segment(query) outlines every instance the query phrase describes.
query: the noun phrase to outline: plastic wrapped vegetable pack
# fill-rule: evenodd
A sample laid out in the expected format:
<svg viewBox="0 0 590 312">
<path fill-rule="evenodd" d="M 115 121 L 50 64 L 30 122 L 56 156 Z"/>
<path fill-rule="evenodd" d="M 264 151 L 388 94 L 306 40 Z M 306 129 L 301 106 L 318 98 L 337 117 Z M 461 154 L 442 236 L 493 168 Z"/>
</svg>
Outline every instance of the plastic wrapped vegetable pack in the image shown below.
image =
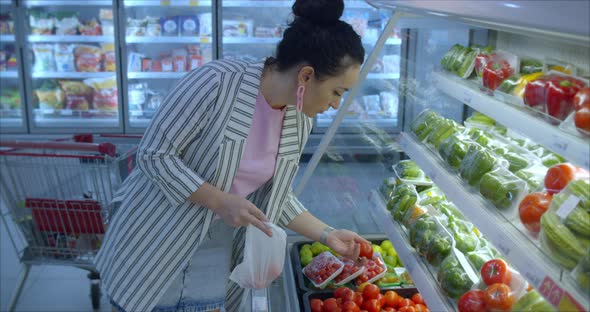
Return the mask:
<svg viewBox="0 0 590 312">
<path fill-rule="evenodd" d="M 471 144 L 474 144 L 474 142 L 470 140 L 464 135 L 460 133 L 455 133 L 447 138 L 447 139 L 441 142 L 438 149 L 440 155 L 451 167 L 455 169 L 459 168 L 461 162 L 465 156 Z"/>
<path fill-rule="evenodd" d="M 458 125 L 455 121 L 448 119 L 444 119 L 437 123 L 433 128 L 430 134 L 427 138 L 427 142 L 431 145 L 437 150 L 442 141 L 446 139 L 453 134 L 458 133 L 464 130 L 464 128 Z"/>
<path fill-rule="evenodd" d="M 452 234 L 456 244 L 456 248 L 462 252 L 465 253 L 476 250 L 479 243 L 478 238 L 473 231 L 473 225 L 469 222 L 461 220 L 453 220 L 449 222 L 447 227 L 450 233 Z"/>
<path fill-rule="evenodd" d="M 487 173 L 482 177 L 480 184 L 480 193 L 492 203 L 496 208 L 503 209 L 507 209 L 511 207 L 515 207 L 515 204 L 519 203 L 523 196 L 526 194 L 527 186 L 526 182 L 522 180 L 503 167 Z"/>
<path fill-rule="evenodd" d="M 436 124 L 445 119 L 439 115 L 435 112 L 430 110 L 424 110 L 414 119 L 410 125 L 411 130 L 418 138 L 421 141 L 425 140 L 428 136 L 433 130 Z"/>
<path fill-rule="evenodd" d="M 409 230 L 410 244 L 416 249 L 418 253 L 423 255 L 427 252 L 429 244 L 433 239 L 438 230 L 436 222 L 433 217 L 427 214 L 424 214 L 418 218 L 415 222 L 411 224 Z"/>
<path fill-rule="evenodd" d="M 520 155 L 527 155 L 523 153 L 519 153 L 512 148 L 502 147 L 498 147 L 493 150 L 495 154 L 501 156 L 508 161 L 509 165 L 509 170 L 513 173 L 530 166 L 530 160 L 529 162 L 530 157 L 522 156 Z"/>
<path fill-rule="evenodd" d="M 440 188 L 434 186 L 432 187 L 427 189 L 419 193 L 419 204 L 423 206 L 437 203 L 446 200 L 446 197 Z"/>
<path fill-rule="evenodd" d="M 387 207 L 390 212 L 395 220 L 402 223 L 403 218 L 408 210 L 414 207 L 418 199 L 418 194 L 414 185 L 402 183 L 396 186 L 390 199 L 388 200 Z"/>
<path fill-rule="evenodd" d="M 471 144 L 460 166 L 460 171 L 461 175 L 470 185 L 474 186 L 478 184 L 484 175 L 500 165 L 500 160 L 488 150 L 477 144 Z"/>
<path fill-rule="evenodd" d="M 471 268 L 466 268 L 464 264 L 461 264 L 457 257 L 454 253 L 450 253 L 443 261 L 440 265 L 437 278 L 443 290 L 453 299 L 457 299 L 472 288 L 475 283 L 470 277 L 466 271 L 466 270 Z M 466 265 L 469 266 L 468 262 Z"/>
<path fill-rule="evenodd" d="M 432 181 L 426 175 L 420 167 L 412 160 L 405 160 L 398 162 L 393 168 L 399 180 L 404 183 L 429 186 L 432 185 Z"/>
</svg>

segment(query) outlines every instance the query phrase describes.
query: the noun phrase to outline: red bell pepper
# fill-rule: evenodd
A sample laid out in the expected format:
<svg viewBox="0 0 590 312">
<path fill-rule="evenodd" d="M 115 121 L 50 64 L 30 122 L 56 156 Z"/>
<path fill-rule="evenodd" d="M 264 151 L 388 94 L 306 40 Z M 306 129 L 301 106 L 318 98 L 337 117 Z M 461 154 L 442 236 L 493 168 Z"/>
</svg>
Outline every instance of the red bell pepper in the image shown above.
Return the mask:
<svg viewBox="0 0 590 312">
<path fill-rule="evenodd" d="M 514 72 L 509 63 L 504 60 L 499 61 L 489 61 L 486 65 L 483 74 L 482 81 L 484 86 L 491 90 L 495 90 L 503 81 L 511 76 Z"/>
<path fill-rule="evenodd" d="M 556 75 L 547 81 L 546 90 L 546 112 L 550 115 L 558 119 L 563 120 L 574 110 L 574 97 L 580 89 L 584 88 L 585 84 L 581 81 L 572 77 Z"/>
<path fill-rule="evenodd" d="M 496 54 L 494 53 L 488 53 L 485 52 L 478 54 L 475 59 L 475 69 L 477 76 L 482 77 L 485 68 L 488 62 L 496 56 Z"/>
<path fill-rule="evenodd" d="M 551 76 L 545 76 L 527 83 L 525 87 L 524 100 L 525 104 L 531 107 L 536 107 L 542 110 L 545 103 L 545 89 L 547 82 L 547 78 Z"/>
</svg>

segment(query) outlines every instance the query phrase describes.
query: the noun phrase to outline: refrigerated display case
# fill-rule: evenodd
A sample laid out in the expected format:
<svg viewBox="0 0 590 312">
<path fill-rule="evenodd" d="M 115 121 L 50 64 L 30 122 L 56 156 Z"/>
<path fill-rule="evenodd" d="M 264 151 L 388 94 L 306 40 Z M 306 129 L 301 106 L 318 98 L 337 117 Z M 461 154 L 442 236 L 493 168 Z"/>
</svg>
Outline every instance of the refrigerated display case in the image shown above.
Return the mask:
<svg viewBox="0 0 590 312">
<path fill-rule="evenodd" d="M 352 106 L 379 55 L 390 32 L 399 27 L 406 43 L 402 48 L 400 65 L 402 75 L 394 90 L 399 93 L 399 108 L 403 110 L 399 135 L 382 133 L 386 141 L 395 141 L 403 153 L 399 154 L 375 140 L 383 152 L 371 159 L 355 157 L 355 148 L 337 140 L 337 128 L 343 128 L 344 113 L 339 112 L 310 161 L 301 165 L 302 174 L 294 191 L 311 212 L 332 225 L 353 229 L 362 234 L 383 233 L 390 239 L 431 311 L 458 310 L 458 298 L 471 288 L 485 291 L 490 288 L 483 284 L 470 250 L 450 224 L 460 220 L 469 235 L 475 235 L 476 248 L 495 250 L 492 257 L 505 259 L 511 269 L 518 274 L 520 283 L 505 285 L 514 291 L 514 304 L 529 294 L 520 304 L 535 296 L 538 305 L 530 311 L 546 311 L 549 304 L 559 311 L 590 311 L 588 292 L 588 232 L 590 189 L 588 174 L 590 167 L 590 137 L 578 112 L 585 113 L 590 107 L 582 99 L 576 107 L 573 102 L 574 95 L 590 85 L 590 3 L 577 1 L 509 2 L 472 1 L 469 6 L 459 1 L 390 1 L 368 0 L 369 5 L 392 11 L 392 16 L 361 71 L 360 80 L 345 98 L 341 109 L 346 110 Z M 438 189 L 422 192 L 428 186 L 417 184 L 404 194 L 403 179 L 393 166 L 406 157 L 410 157 Z M 430 257 L 422 239 L 427 231 L 431 240 L 446 233 L 459 252 L 451 252 L 456 258 L 441 264 Z M 524 199 L 534 192 L 555 193 L 547 211 L 536 215 L 536 221 L 529 221 Z M 575 172 L 561 187 L 567 185 L 563 191 L 551 189 L 544 178 L 555 174 L 551 167 Z M 430 192 L 444 195 L 444 206 L 420 204 L 420 200 Z M 449 270 L 456 273 L 457 264 L 463 267 L 459 279 L 447 279 Z M 533 90 L 541 93 L 542 103 L 534 103 Z M 527 284 L 536 290 L 534 294 L 523 289 Z M 395 214 L 402 205 L 406 214 Z M 439 240 L 435 247 L 442 248 Z"/>
<path fill-rule="evenodd" d="M 20 64 L 20 53 L 19 46 L 17 42 L 18 34 L 16 17 L 18 13 L 16 7 L 11 0 L 2 0 L 0 3 L 0 132 L 5 133 L 25 132 L 26 126 L 24 107 L 22 103 L 24 89 L 20 83 L 21 75 L 19 64 Z"/>
<path fill-rule="evenodd" d="M 23 2 L 22 22 L 25 26 L 25 40 L 24 53 L 25 85 L 27 89 L 28 115 L 31 133 L 60 133 L 77 131 L 81 128 L 98 133 L 122 132 L 123 128 L 120 110 L 122 101 L 118 91 L 119 85 L 117 60 L 116 13 L 113 9 L 114 2 L 110 0 L 99 0 L 74 3 L 70 1 L 53 1 L 36 0 Z"/>
<path fill-rule="evenodd" d="M 166 95 L 174 86 L 176 82 L 190 71 L 212 60 L 216 52 L 216 32 L 214 28 L 215 12 L 212 1 L 176 0 L 124 0 L 120 9 L 120 19 L 122 42 L 123 85 L 126 105 L 126 128 L 128 132 L 142 133 Z"/>
</svg>

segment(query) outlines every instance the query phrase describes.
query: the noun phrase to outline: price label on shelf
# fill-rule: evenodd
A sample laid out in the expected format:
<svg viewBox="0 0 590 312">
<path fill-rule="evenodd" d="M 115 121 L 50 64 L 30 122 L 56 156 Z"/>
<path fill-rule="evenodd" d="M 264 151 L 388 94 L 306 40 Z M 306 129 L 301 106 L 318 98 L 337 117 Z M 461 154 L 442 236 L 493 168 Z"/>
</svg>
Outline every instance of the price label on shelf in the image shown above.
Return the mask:
<svg viewBox="0 0 590 312">
<path fill-rule="evenodd" d="M 189 6 L 198 6 L 199 4 L 199 0 L 189 0 Z"/>
<path fill-rule="evenodd" d="M 200 43 L 210 43 L 211 41 L 211 37 L 207 36 L 201 36 L 200 39 Z"/>
<path fill-rule="evenodd" d="M 549 303 L 558 308 L 559 311 L 583 311 L 585 310 L 580 303 L 575 300 L 569 293 L 565 291 L 554 281 L 549 277 L 545 277 L 540 287 L 539 286 L 539 291 L 541 294 Z"/>
<path fill-rule="evenodd" d="M 171 0 L 160 0 L 160 5 L 163 6 L 170 6 L 171 4 Z"/>
</svg>

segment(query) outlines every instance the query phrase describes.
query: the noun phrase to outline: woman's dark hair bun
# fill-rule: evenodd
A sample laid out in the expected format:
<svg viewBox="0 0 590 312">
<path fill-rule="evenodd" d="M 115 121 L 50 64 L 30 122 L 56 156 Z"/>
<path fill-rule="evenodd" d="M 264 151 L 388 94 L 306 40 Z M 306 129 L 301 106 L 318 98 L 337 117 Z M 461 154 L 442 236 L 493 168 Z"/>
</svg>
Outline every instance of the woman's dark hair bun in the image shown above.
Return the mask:
<svg viewBox="0 0 590 312">
<path fill-rule="evenodd" d="M 296 0 L 292 7 L 293 13 L 297 18 L 303 18 L 308 20 L 314 24 L 321 25 L 329 25 L 338 21 L 343 14 L 344 6 L 343 0 Z"/>
</svg>

